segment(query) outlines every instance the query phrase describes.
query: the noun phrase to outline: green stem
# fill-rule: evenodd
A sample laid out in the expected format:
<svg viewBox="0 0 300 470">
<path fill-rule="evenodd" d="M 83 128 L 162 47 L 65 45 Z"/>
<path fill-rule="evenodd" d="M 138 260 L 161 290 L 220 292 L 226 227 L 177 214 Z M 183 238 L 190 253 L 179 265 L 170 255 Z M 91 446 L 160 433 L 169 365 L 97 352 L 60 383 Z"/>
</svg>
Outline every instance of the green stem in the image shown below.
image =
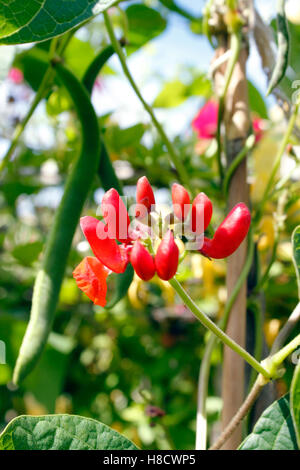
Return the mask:
<svg viewBox="0 0 300 470">
<path fill-rule="evenodd" d="M 62 53 L 67 45 L 71 36 L 69 32 L 64 41 L 63 40 L 58 48 L 58 39 L 54 38 L 51 42 L 49 53 L 49 64 L 44 75 L 36 94 L 28 111 L 22 122 L 16 127 L 11 143 L 0 165 L 0 171 L 3 170 L 10 160 L 18 144 L 20 138 L 23 133 L 25 128 L 42 99 L 46 97 L 55 75 L 51 62 L 56 53 L 62 54 Z"/>
<path fill-rule="evenodd" d="M 287 130 L 283 138 L 276 157 L 267 185 L 256 215 L 255 222 L 258 223 L 262 216 L 265 204 L 269 198 L 272 187 L 278 170 L 281 162 L 282 157 L 286 149 L 287 145 L 289 141 L 294 128 L 297 116 L 299 109 L 298 103 L 295 107 L 293 112 L 290 118 Z"/>
<path fill-rule="evenodd" d="M 217 336 L 210 334 L 201 363 L 199 375 L 198 388 L 197 422 L 196 431 L 196 450 L 206 450 L 207 434 L 206 402 L 207 397 L 209 373 L 210 373 L 211 359 L 212 354 L 218 340 Z M 248 238 L 249 247 L 246 261 L 240 276 L 235 286 L 227 303 L 221 320 L 219 323 L 219 327 L 223 330 L 225 329 L 228 321 L 231 310 L 241 288 L 247 277 L 251 267 L 254 253 L 254 244 L 251 230 L 249 233 Z"/>
<path fill-rule="evenodd" d="M 166 134 L 162 126 L 157 119 L 152 108 L 144 99 L 140 91 L 131 74 L 126 62 L 126 58 L 123 51 L 121 46 L 115 35 L 113 27 L 109 16 L 106 11 L 103 14 L 106 27 L 111 42 L 119 58 L 123 71 L 129 82 L 132 88 L 142 104 L 144 108 L 150 116 L 154 125 L 156 128 L 168 151 L 170 158 L 180 177 L 182 181 L 191 192 L 193 192 L 191 186 L 190 182 L 190 178 L 187 172 L 176 151 Z"/>
<path fill-rule="evenodd" d="M 296 337 L 285 346 L 276 353 L 268 358 L 264 361 L 263 362 L 267 367 L 271 374 L 275 373 L 278 368 L 291 353 L 300 346 L 300 335 L 299 333 Z"/>
<path fill-rule="evenodd" d="M 47 95 L 49 84 L 52 80 L 55 74 L 55 73 L 50 65 L 46 71 L 38 90 L 26 115 L 20 124 L 16 128 L 10 145 L 2 161 L 1 166 L 1 170 L 7 165 L 11 158 L 18 144 L 20 138 L 25 128 L 41 100 Z"/>
<path fill-rule="evenodd" d="M 276 259 L 276 257 L 277 249 L 279 241 L 279 237 L 277 236 L 274 243 L 270 260 L 268 265 L 263 275 L 259 281 L 253 292 L 253 294 L 257 294 L 263 287 L 267 281 L 269 276 L 270 271 Z"/>
<path fill-rule="evenodd" d="M 255 326 L 255 338 L 254 357 L 258 360 L 260 361 L 262 356 L 263 348 L 263 333 L 262 335 L 263 328 L 263 324 L 260 310 L 255 308 L 252 312 L 253 316 L 254 316 Z M 252 369 L 250 376 L 249 385 L 248 384 L 249 389 L 251 389 L 255 381 L 256 375 L 255 371 Z"/>
<path fill-rule="evenodd" d="M 270 373 L 251 355 L 244 349 L 233 340 L 225 333 L 211 320 L 202 312 L 183 288 L 179 282 L 174 278 L 169 281 L 169 282 L 183 301 L 185 305 L 189 308 L 196 318 L 207 328 L 213 333 L 225 344 L 229 347 L 239 355 L 255 369 L 258 373 L 262 374 L 265 378 L 270 379 L 271 377 Z"/>
<path fill-rule="evenodd" d="M 299 302 L 290 316 L 285 324 L 281 329 L 276 338 L 272 346 L 271 351 L 271 356 L 278 352 L 281 348 L 285 341 L 289 336 L 295 326 L 299 323 L 300 319 L 300 302 Z"/>
<path fill-rule="evenodd" d="M 247 139 L 244 147 L 243 148 L 234 159 L 226 172 L 223 185 L 224 190 L 224 194 L 227 195 L 228 193 L 230 182 L 232 178 L 233 175 L 240 164 L 247 155 L 248 153 L 253 147 L 255 143 L 255 137 L 252 133 Z"/>
<path fill-rule="evenodd" d="M 230 46 L 231 54 L 226 70 L 224 80 L 224 86 L 222 92 L 219 97 L 218 119 L 217 124 L 217 160 L 219 171 L 221 185 L 222 185 L 224 176 L 224 172 L 222 162 L 222 153 L 221 130 L 221 125 L 222 123 L 225 105 L 225 100 L 235 66 L 239 57 L 241 42 L 240 34 L 236 32 L 231 34 L 230 42 Z"/>
</svg>

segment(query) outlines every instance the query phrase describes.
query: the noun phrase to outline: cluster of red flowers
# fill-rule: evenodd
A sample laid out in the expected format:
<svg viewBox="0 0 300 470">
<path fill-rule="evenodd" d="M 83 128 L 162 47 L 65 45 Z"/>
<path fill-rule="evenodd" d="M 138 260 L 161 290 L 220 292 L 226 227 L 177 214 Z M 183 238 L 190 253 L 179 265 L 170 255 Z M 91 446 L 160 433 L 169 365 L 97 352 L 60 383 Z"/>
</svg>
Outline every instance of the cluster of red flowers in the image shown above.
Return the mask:
<svg viewBox="0 0 300 470">
<path fill-rule="evenodd" d="M 126 207 L 117 191 L 113 189 L 106 192 L 102 200 L 101 207 L 104 223 L 93 217 L 88 216 L 81 218 L 81 228 L 94 253 L 95 257 L 86 257 L 75 269 L 73 275 L 79 287 L 95 304 L 104 306 L 106 302 L 107 285 L 106 280 L 110 272 L 123 273 L 130 262 L 138 276 L 148 282 L 156 273 L 162 280 L 169 280 L 175 276 L 179 261 L 179 250 L 172 230 L 168 228 L 154 253 L 152 234 L 148 226 L 149 216 L 155 208 L 155 200 L 152 188 L 145 176 L 138 180 L 136 193 L 135 224 L 131 223 Z M 251 220 L 249 209 L 241 203 L 234 207 L 216 231 L 212 240 L 203 236 L 202 245 L 199 251 L 205 256 L 212 258 L 224 258 L 231 255 L 238 247 L 244 239 L 248 231 Z M 173 220 L 183 223 L 187 223 L 195 237 L 203 235 L 210 222 L 212 215 L 212 204 L 208 197 L 203 193 L 198 194 L 191 205 L 189 195 L 186 189 L 177 183 L 172 186 Z"/>
</svg>

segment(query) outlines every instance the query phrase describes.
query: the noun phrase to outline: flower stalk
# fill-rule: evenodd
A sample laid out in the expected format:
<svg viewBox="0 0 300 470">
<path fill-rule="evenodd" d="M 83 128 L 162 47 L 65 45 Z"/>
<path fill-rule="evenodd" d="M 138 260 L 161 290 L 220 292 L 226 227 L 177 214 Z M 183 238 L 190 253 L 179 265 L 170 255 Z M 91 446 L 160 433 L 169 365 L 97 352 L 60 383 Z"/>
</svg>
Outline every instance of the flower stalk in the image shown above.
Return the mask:
<svg viewBox="0 0 300 470">
<path fill-rule="evenodd" d="M 261 364 L 250 354 L 246 350 L 240 346 L 225 333 L 211 320 L 202 312 L 184 289 L 174 276 L 169 282 L 179 296 L 194 315 L 204 326 L 217 336 L 220 340 L 234 351 L 253 367 L 253 368 L 265 378 L 269 380 L 272 376 L 268 370 Z"/>
</svg>

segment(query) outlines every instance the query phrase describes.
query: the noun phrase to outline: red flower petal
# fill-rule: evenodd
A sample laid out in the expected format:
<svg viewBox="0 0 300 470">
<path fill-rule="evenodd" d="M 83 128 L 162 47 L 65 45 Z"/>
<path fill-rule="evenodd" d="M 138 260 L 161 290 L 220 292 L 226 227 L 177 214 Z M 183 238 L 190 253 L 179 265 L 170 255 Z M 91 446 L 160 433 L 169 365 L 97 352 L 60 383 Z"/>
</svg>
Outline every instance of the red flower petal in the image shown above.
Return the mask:
<svg viewBox="0 0 300 470">
<path fill-rule="evenodd" d="M 137 240 L 133 247 L 131 252 L 130 259 L 132 265 L 135 271 L 140 278 L 145 281 L 149 281 L 155 274 L 156 269 L 154 261 L 152 256 L 147 250 L 144 245 L 143 245 Z"/>
<path fill-rule="evenodd" d="M 175 183 L 174 183 L 172 187 L 172 197 L 173 207 L 174 213 L 178 219 L 183 220 L 187 217 L 189 212 L 190 206 L 190 198 L 188 192 L 182 185 Z"/>
<path fill-rule="evenodd" d="M 128 235 L 128 228 L 130 224 L 130 221 L 126 207 L 122 199 L 117 191 L 113 188 L 104 194 L 101 205 L 102 213 L 104 219 L 108 227 L 109 232 L 111 238 L 115 238 L 121 242 L 130 243 L 130 238 Z"/>
<path fill-rule="evenodd" d="M 250 211 L 244 203 L 239 203 L 233 208 L 215 232 L 213 239 L 204 238 L 204 244 L 200 251 L 204 255 L 216 259 L 226 258 L 236 251 L 246 236 L 250 227 L 251 219 Z"/>
<path fill-rule="evenodd" d="M 125 271 L 128 262 L 127 249 L 122 245 L 118 245 L 114 239 L 109 238 L 109 233 L 106 226 L 96 218 L 89 216 L 87 216 L 80 219 L 81 228 L 86 238 L 89 243 L 94 254 L 104 265 L 116 273 L 121 273 Z"/>
<path fill-rule="evenodd" d="M 151 206 L 155 206 L 155 199 L 154 195 L 153 190 L 146 176 L 140 177 L 137 183 L 136 198 L 137 205 L 144 205 L 148 214 L 151 210 Z M 139 208 L 137 208 L 136 213 L 136 217 L 140 217 L 143 218 L 146 214 Z"/>
<path fill-rule="evenodd" d="M 155 264 L 157 273 L 160 278 L 167 281 L 175 276 L 177 270 L 179 258 L 179 250 L 175 242 L 173 234 L 171 230 L 167 230 L 169 231 L 164 235 L 163 239 L 158 248 L 157 252 L 155 256 Z"/>
<path fill-rule="evenodd" d="M 87 257 L 74 269 L 73 275 L 79 288 L 93 301 L 95 305 L 105 306 L 106 302 L 106 298 L 107 288 L 106 279 L 110 271 L 99 261 L 93 257 Z"/>
<path fill-rule="evenodd" d="M 192 205 L 192 215 L 191 219 L 192 223 L 192 231 L 198 234 L 200 234 L 204 232 L 208 226 L 211 220 L 213 210 L 212 203 L 205 193 L 201 192 L 195 198 Z"/>
</svg>

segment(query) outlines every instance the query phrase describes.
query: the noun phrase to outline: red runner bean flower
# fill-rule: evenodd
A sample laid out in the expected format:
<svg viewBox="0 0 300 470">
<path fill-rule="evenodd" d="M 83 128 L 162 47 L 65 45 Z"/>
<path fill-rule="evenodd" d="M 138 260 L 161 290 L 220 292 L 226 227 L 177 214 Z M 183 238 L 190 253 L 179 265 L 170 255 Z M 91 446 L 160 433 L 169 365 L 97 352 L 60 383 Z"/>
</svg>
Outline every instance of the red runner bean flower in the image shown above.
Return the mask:
<svg viewBox="0 0 300 470">
<path fill-rule="evenodd" d="M 114 188 L 105 193 L 101 203 L 101 208 L 104 222 L 90 216 L 82 217 L 80 221 L 81 228 L 88 242 L 95 257 L 88 256 L 77 266 L 73 273 L 78 286 L 96 305 L 106 306 L 107 278 L 110 273 L 123 273 L 130 262 L 137 275 L 144 281 L 150 281 L 156 273 L 163 280 L 167 281 L 173 278 L 176 274 L 179 262 L 179 251 L 173 232 L 178 224 L 187 226 L 192 239 L 197 240 L 204 240 L 202 247 L 197 248 L 203 255 L 212 258 L 224 258 L 231 255 L 239 246 L 246 236 L 250 226 L 251 218 L 248 208 L 242 202 L 234 207 L 216 231 L 213 239 L 202 237 L 211 220 L 213 210 L 211 201 L 204 193 L 200 193 L 196 196 L 191 205 L 189 194 L 183 186 L 175 183 L 172 188 L 173 215 L 163 218 L 161 213 L 157 211 L 153 189 L 145 176 L 137 181 L 135 217 L 131 222 L 123 200 Z M 167 226 L 164 233 L 152 229 L 151 225 L 154 219 L 156 226 Z M 192 249 L 187 244 L 185 250 Z M 156 244 L 158 237 L 163 238 Z M 154 246 L 158 246 L 155 254 Z"/>
</svg>

